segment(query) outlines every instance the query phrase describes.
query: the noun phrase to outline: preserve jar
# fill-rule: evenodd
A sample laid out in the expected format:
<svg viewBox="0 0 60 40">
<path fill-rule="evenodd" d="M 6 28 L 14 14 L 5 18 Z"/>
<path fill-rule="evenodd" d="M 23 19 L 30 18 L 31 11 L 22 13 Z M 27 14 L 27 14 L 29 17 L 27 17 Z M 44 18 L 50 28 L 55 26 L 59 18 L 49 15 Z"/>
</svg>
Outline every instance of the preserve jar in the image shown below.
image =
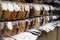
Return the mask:
<svg viewBox="0 0 60 40">
<path fill-rule="evenodd" d="M 34 5 L 34 11 L 33 15 L 35 16 L 39 16 L 40 14 L 40 9 L 39 5 Z"/>
<path fill-rule="evenodd" d="M 34 15 L 34 7 L 30 5 L 30 10 L 29 17 L 30 17 Z"/>
<path fill-rule="evenodd" d="M 3 13 L 2 6 L 0 3 L 0 17 L 1 19 L 3 14 L 1 13 Z"/>
<path fill-rule="evenodd" d="M 40 18 L 35 18 L 33 24 L 34 28 L 36 28 L 40 26 Z"/>
<path fill-rule="evenodd" d="M 23 32 L 25 31 L 26 25 L 26 21 L 20 21 L 19 24 L 19 28 L 18 33 Z"/>
<path fill-rule="evenodd" d="M 16 4 L 18 3 L 13 3 L 14 10 L 11 12 L 11 14 L 10 18 L 16 18 L 17 16 L 17 14 L 20 9 L 18 5 Z"/>
<path fill-rule="evenodd" d="M 45 5 L 44 5 L 44 14 L 42 15 L 49 15 L 49 9 L 50 11 L 49 6 Z"/>
<path fill-rule="evenodd" d="M 16 22 L 12 22 L 13 30 L 12 28 L 11 34 L 12 36 L 17 34 L 17 27 L 18 29 L 17 24 Z"/>
<path fill-rule="evenodd" d="M 2 30 L 6 30 L 5 31 L 3 35 L 7 37 L 7 36 L 11 36 L 12 28 L 13 30 L 12 22 L 6 22 L 4 27 L 6 28 Z"/>
<path fill-rule="evenodd" d="M 11 12 L 9 11 L 13 9 L 11 9 L 12 5 L 9 4 L 11 3 L 2 3 L 3 14 L 3 18 L 8 19 L 6 18 L 10 18 Z"/>
<path fill-rule="evenodd" d="M 21 6 L 19 6 L 21 10 L 19 12 L 18 10 L 17 18 L 25 18 L 26 14 L 26 12 L 25 7 L 22 3 Z"/>
</svg>

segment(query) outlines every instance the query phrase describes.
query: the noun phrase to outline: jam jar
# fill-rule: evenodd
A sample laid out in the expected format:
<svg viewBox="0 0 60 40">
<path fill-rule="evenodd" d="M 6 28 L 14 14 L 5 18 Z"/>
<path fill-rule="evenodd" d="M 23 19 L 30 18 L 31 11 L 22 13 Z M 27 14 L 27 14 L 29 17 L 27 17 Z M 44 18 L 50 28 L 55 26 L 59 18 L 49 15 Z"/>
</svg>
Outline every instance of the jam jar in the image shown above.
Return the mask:
<svg viewBox="0 0 60 40">
<path fill-rule="evenodd" d="M 34 6 L 30 5 L 30 10 L 29 17 L 33 16 L 34 14 Z"/>
<path fill-rule="evenodd" d="M 50 11 L 49 6 L 45 5 L 44 5 L 44 14 L 42 15 L 49 15 L 49 9 Z"/>
<path fill-rule="evenodd" d="M 13 30 L 12 22 L 6 22 L 5 25 L 5 29 L 4 36 L 11 36 L 12 28 Z"/>
<path fill-rule="evenodd" d="M 15 3 L 13 3 L 14 10 L 11 12 L 11 14 L 10 18 L 16 18 L 17 16 L 18 11 L 20 10 L 19 6 Z"/>
<path fill-rule="evenodd" d="M 25 18 L 26 14 L 25 6 L 22 4 L 20 7 L 21 10 L 19 11 L 18 12 L 17 18 Z"/>
<path fill-rule="evenodd" d="M 12 4 L 8 3 L 4 3 L 6 4 L 2 4 L 4 5 L 3 8 L 3 18 L 7 18 L 5 19 L 10 18 L 11 12 L 12 11 L 14 10 Z M 5 9 L 5 7 L 6 7 L 6 8 Z"/>
<path fill-rule="evenodd" d="M 40 26 L 40 18 L 35 18 L 33 24 L 34 28 L 36 28 Z"/>
<path fill-rule="evenodd" d="M 25 31 L 26 25 L 26 21 L 20 21 L 19 24 L 19 28 L 18 33 L 23 32 Z"/>
<path fill-rule="evenodd" d="M 17 24 L 16 22 L 12 22 L 13 30 L 12 28 L 11 34 L 12 36 L 17 34 L 17 27 L 18 29 Z"/>
<path fill-rule="evenodd" d="M 40 14 L 40 6 L 38 5 L 34 5 L 34 16 L 39 16 Z"/>
</svg>

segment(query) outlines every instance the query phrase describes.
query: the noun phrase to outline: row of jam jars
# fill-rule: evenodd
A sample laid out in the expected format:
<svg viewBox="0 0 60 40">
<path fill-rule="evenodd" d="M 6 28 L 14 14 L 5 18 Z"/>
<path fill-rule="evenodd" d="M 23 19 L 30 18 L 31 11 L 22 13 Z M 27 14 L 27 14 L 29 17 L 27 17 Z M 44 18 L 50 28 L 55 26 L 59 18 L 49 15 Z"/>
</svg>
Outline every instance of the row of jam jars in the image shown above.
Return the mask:
<svg viewBox="0 0 60 40">
<path fill-rule="evenodd" d="M 20 21 L 16 22 L 18 21 L 14 22 L 7 22 L 4 24 L 5 30 L 4 28 L 2 29 L 6 31 L 4 31 L 3 35 L 6 36 L 12 36 L 25 31 L 31 29 L 36 28 L 40 26 L 40 18 L 36 18 L 28 21 Z"/>
<path fill-rule="evenodd" d="M 42 5 L 30 4 L 30 11 L 29 15 L 30 17 L 33 16 L 37 16 L 44 15 L 48 15 L 52 13 L 52 8 L 53 10 L 52 6 L 44 5 Z"/>
<path fill-rule="evenodd" d="M 46 24 L 50 21 L 54 21 L 52 20 L 58 18 L 55 16 L 50 17 L 52 16 L 47 16 L 45 17 L 35 18 L 26 20 L 20 21 L 18 21 L 14 22 L 16 21 L 6 22 L 0 22 L 0 35 L 8 36 L 12 36 L 25 31 L 33 28 L 38 28 L 38 27 Z"/>
<path fill-rule="evenodd" d="M 49 20 L 49 16 L 45 16 L 47 17 L 43 17 L 30 19 L 29 20 L 27 23 L 27 29 L 25 30 L 31 30 L 29 29 L 37 28 L 48 23 L 50 19 Z"/>
<path fill-rule="evenodd" d="M 59 16 L 46 16 L 44 17 L 43 18 L 43 25 L 47 24 L 47 23 L 55 21 L 55 19 L 59 18 Z"/>
<path fill-rule="evenodd" d="M 30 16 L 29 15 L 29 5 L 23 4 L 19 4 L 18 2 L 18 4 L 21 9 L 21 11 L 18 11 L 17 18 L 22 18 Z"/>
<path fill-rule="evenodd" d="M 50 7 L 52 9 L 50 11 L 49 7 L 50 6 L 45 5 L 41 6 L 43 5 L 30 4 L 29 6 L 29 4 L 25 5 L 27 4 L 17 3 L 1 3 L 0 10 L 1 14 L 0 12 L 0 18 L 7 18 L 5 19 L 10 18 L 21 18 L 34 16 L 45 15 L 49 14 L 53 11 L 51 11 L 53 8 Z"/>
<path fill-rule="evenodd" d="M 13 3 L 1 3 L 0 10 L 1 13 L 0 14 L 1 14 L 0 17 L 1 18 L 7 18 L 5 19 L 10 18 L 23 18 L 29 16 L 28 12 L 29 14 L 29 6 L 25 4 L 21 4 Z"/>
<path fill-rule="evenodd" d="M 12 3 L 3 3 L 5 2 L 1 3 L 2 9 L 2 13 L 3 11 L 1 18 L 6 18 L 6 19 L 11 17 L 11 15 L 14 9 Z M 14 16 L 15 16 L 15 15 L 14 14 Z"/>
<path fill-rule="evenodd" d="M 0 35 L 7 36 L 12 36 L 17 34 L 21 32 L 24 32 L 26 27 L 26 21 L 21 21 L 23 22 L 7 22 L 3 23 L 5 22 L 0 22 Z"/>
<path fill-rule="evenodd" d="M 26 30 L 27 30 L 39 27 L 40 25 L 40 18 L 36 18 L 32 19 L 28 19 L 30 20 L 27 22 L 27 26 Z"/>
</svg>

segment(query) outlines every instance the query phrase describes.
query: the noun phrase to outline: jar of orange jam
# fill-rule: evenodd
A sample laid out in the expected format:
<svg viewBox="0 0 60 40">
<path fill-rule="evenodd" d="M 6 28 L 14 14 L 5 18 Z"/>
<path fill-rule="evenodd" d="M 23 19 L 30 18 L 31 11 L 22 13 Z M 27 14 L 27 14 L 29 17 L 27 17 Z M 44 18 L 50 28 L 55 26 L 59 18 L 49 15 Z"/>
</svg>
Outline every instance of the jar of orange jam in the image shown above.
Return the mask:
<svg viewBox="0 0 60 40">
<path fill-rule="evenodd" d="M 10 18 L 16 18 L 17 16 L 18 11 L 20 10 L 19 6 L 15 3 L 13 3 L 14 10 L 11 12 L 11 14 Z"/>
<path fill-rule="evenodd" d="M 18 13 L 17 18 L 24 18 L 26 15 L 25 5 L 21 4 L 20 9 L 21 9 Z"/>
<path fill-rule="evenodd" d="M 2 5 L 3 9 L 3 18 L 7 18 L 5 19 L 10 18 L 11 12 L 12 11 L 14 10 L 13 5 L 10 3 L 6 3 L 4 4 L 4 2 Z"/>
<path fill-rule="evenodd" d="M 6 22 L 4 27 L 5 27 L 4 37 L 5 36 L 11 36 L 11 34 L 13 27 L 11 22 Z"/>
</svg>

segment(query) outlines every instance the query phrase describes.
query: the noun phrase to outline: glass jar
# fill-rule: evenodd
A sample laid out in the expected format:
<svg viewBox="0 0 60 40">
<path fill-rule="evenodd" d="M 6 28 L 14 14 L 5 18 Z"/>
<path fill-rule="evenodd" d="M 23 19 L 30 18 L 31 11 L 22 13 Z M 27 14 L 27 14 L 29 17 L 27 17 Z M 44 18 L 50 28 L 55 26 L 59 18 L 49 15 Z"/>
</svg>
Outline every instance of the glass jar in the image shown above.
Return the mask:
<svg viewBox="0 0 60 40">
<path fill-rule="evenodd" d="M 40 18 L 35 18 L 33 24 L 35 29 L 36 28 L 40 26 Z"/>
<path fill-rule="evenodd" d="M 11 18 L 16 18 L 17 16 L 17 14 L 20 9 L 17 3 L 13 3 L 12 6 L 13 4 L 14 9 L 11 13 L 10 19 Z"/>
<path fill-rule="evenodd" d="M 22 3 L 20 7 L 21 10 L 19 11 L 18 12 L 17 18 L 24 18 L 26 16 L 26 12 L 25 7 Z"/>
<path fill-rule="evenodd" d="M 49 6 L 45 5 L 44 5 L 44 14 L 42 15 L 49 15 L 49 9 L 50 11 Z"/>
<path fill-rule="evenodd" d="M 4 16 L 2 17 L 6 19 L 10 18 L 10 16 L 11 12 L 9 10 L 5 10 L 3 13 Z"/>
<path fill-rule="evenodd" d="M 4 26 L 6 28 L 2 29 L 5 30 L 4 34 L 3 35 L 7 37 L 8 36 L 10 36 L 12 31 L 13 27 L 11 22 L 6 22 Z"/>
<path fill-rule="evenodd" d="M 14 11 L 12 11 L 10 17 L 11 19 L 16 18 L 17 13 L 14 9 Z"/>
<path fill-rule="evenodd" d="M 17 27 L 18 29 L 17 24 L 16 22 L 12 22 L 13 30 L 12 28 L 11 34 L 12 36 L 17 34 Z"/>
<path fill-rule="evenodd" d="M 12 4 L 10 3 L 2 3 L 3 14 L 3 18 L 8 19 L 6 18 L 10 18 L 11 14 L 11 11 L 15 10 L 14 9 Z"/>
<path fill-rule="evenodd" d="M 26 25 L 26 21 L 22 21 L 20 22 L 19 23 L 19 28 L 18 33 L 23 32 L 24 32 L 27 24 Z"/>
<path fill-rule="evenodd" d="M 34 14 L 34 7 L 32 6 L 30 6 L 30 10 L 29 17 L 33 16 Z"/>
</svg>

